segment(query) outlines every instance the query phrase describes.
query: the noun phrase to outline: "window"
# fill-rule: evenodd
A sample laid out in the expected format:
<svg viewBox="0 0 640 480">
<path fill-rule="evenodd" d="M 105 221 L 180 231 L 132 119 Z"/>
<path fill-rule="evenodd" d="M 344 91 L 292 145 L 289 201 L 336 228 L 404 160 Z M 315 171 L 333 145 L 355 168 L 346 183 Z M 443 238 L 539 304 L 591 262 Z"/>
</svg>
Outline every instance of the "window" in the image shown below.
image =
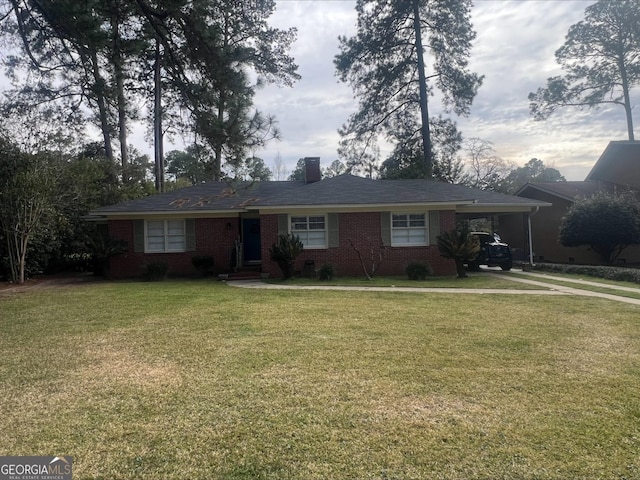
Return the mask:
<svg viewBox="0 0 640 480">
<path fill-rule="evenodd" d="M 318 248 L 327 248 L 326 233 L 326 219 L 324 215 L 319 215 L 317 216 L 291 216 L 290 220 L 291 232 L 299 237 L 305 248 L 309 249 Z"/>
<path fill-rule="evenodd" d="M 182 252 L 186 251 L 185 220 L 160 220 L 156 221 L 146 221 L 146 252 L 154 253 L 157 252 Z"/>
<path fill-rule="evenodd" d="M 392 214 L 392 223 L 391 234 L 392 245 L 398 246 L 403 245 L 427 245 L 427 231 L 426 214 L 422 213 L 413 213 L 411 214 Z"/>
</svg>

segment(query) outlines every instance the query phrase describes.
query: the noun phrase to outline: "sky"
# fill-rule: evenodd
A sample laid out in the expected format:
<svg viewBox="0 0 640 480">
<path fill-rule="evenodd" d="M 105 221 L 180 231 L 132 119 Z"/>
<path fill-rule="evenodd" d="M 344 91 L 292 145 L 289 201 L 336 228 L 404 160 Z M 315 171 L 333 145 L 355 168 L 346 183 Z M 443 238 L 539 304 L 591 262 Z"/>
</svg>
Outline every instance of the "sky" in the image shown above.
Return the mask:
<svg viewBox="0 0 640 480">
<path fill-rule="evenodd" d="M 594 0 L 475 0 L 472 12 L 472 21 L 477 34 L 470 60 L 470 70 L 485 76 L 467 119 L 450 114 L 465 138 L 480 138 L 491 142 L 497 155 L 520 166 L 534 157 L 557 169 L 568 180 L 583 180 L 610 140 L 628 140 L 623 108 L 618 107 L 584 110 L 569 108 L 558 112 L 546 121 L 534 121 L 529 112 L 528 94 L 546 85 L 547 77 L 563 74 L 553 54 L 563 43 L 569 27 L 584 18 L 584 10 Z M 349 85 L 338 82 L 332 60 L 338 52 L 338 35 L 354 36 L 356 23 L 355 0 L 277 0 L 277 9 L 270 22 L 274 26 L 280 28 L 296 27 L 298 31 L 291 53 L 299 67 L 300 80 L 292 88 L 268 86 L 256 92 L 255 105 L 262 112 L 275 115 L 282 137 L 256 153 L 273 171 L 276 157 L 280 157 L 290 173 L 299 158 L 310 156 L 321 158 L 321 165 L 325 167 L 338 158 L 337 151 L 339 137 L 337 130 L 358 107 Z M 442 111 L 441 106 L 431 99 L 430 114 L 436 115 Z"/>
<path fill-rule="evenodd" d="M 553 55 L 563 43 L 569 27 L 584 18 L 584 10 L 595 0 L 475 0 L 472 12 L 472 23 L 477 34 L 470 58 L 470 69 L 485 77 L 467 118 L 449 114 L 465 138 L 478 138 L 491 142 L 498 156 L 520 167 L 535 157 L 557 170 L 568 180 L 583 180 L 609 142 L 615 140 L 628 140 L 623 108 L 617 106 L 582 111 L 572 108 L 558 111 L 546 121 L 534 121 L 529 112 L 528 94 L 546 85 L 547 77 L 563 74 Z M 339 128 L 358 107 L 349 86 L 337 80 L 333 60 L 339 49 L 338 36 L 353 36 L 356 32 L 355 0 L 276 0 L 276 11 L 269 21 L 272 26 L 284 29 L 297 27 L 297 38 L 290 51 L 299 67 L 298 72 L 302 78 L 291 87 L 267 86 L 257 91 L 254 101 L 257 110 L 276 117 L 281 135 L 281 141 L 271 141 L 266 148 L 254 152 L 274 172 L 276 158 L 280 158 L 289 174 L 301 157 L 320 157 L 322 166 L 326 167 L 338 158 Z M 139 150 L 153 157 L 153 150 L 146 139 L 144 126 L 134 126 L 129 142 Z M 443 113 L 440 103 L 430 98 L 429 112 L 433 116 Z M 185 147 L 178 135 L 175 144 L 165 144 L 165 152 Z M 640 90 L 631 100 L 636 105 L 640 100 Z M 0 76 L 0 88 L 9 83 Z M 382 158 L 391 149 L 382 147 Z M 87 135 L 100 139 L 97 131 Z"/>
</svg>

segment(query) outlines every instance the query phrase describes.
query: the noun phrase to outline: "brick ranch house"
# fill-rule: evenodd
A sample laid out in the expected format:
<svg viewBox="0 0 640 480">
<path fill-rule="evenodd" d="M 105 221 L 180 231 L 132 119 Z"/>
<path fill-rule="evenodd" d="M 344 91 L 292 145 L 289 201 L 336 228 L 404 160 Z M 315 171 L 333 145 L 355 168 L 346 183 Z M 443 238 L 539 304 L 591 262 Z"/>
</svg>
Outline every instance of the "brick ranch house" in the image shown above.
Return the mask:
<svg viewBox="0 0 640 480">
<path fill-rule="evenodd" d="M 217 273 L 226 273 L 249 266 L 274 277 L 282 275 L 277 264 L 270 259 L 269 250 L 280 233 L 297 233 L 305 247 L 297 260 L 297 271 L 311 264 L 318 268 L 325 264 L 333 265 L 338 275 L 358 276 L 364 273 L 356 249 L 360 250 L 365 258 L 370 258 L 371 249 L 384 251 L 378 274 L 404 274 L 407 264 L 416 261 L 429 262 L 437 275 L 455 274 L 454 262 L 439 256 L 436 236 L 455 227 L 457 215 L 476 217 L 509 213 L 527 214 L 548 203 L 429 180 L 375 180 L 349 175 L 321 179 L 319 157 L 306 158 L 306 181 L 273 181 L 231 184 L 220 182 L 210 182 L 92 210 L 92 218 L 107 225 L 109 236 L 127 241 L 128 253 L 110 259 L 109 278 L 118 279 L 142 275 L 145 262 L 161 261 L 169 264 L 169 275 L 189 275 L 197 273 L 190 260 L 195 256 L 213 256 Z"/>
</svg>

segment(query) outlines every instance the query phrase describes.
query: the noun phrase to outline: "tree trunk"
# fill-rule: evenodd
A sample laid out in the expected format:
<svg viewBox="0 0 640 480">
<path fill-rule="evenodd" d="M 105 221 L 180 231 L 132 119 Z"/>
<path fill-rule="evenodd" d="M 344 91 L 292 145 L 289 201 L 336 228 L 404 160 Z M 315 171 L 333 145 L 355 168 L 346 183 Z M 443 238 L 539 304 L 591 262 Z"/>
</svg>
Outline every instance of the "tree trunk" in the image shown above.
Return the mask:
<svg viewBox="0 0 640 480">
<path fill-rule="evenodd" d="M 116 65 L 116 85 L 117 91 L 119 139 L 123 174 L 123 180 L 125 183 L 129 182 L 130 177 L 128 172 L 129 168 L 129 163 L 127 143 L 126 103 L 124 93 L 124 87 L 122 65 Z"/>
<path fill-rule="evenodd" d="M 26 257 L 28 241 L 29 237 L 28 235 L 24 235 L 24 237 L 20 239 L 20 247 L 19 256 L 20 254 L 19 263 L 19 279 L 18 284 L 24 284 L 25 280 L 25 275 Z"/>
<path fill-rule="evenodd" d="M 124 183 L 128 183 L 130 179 L 129 172 L 129 164 L 127 142 L 126 102 L 124 91 L 124 81 L 123 60 L 120 43 L 119 18 L 118 8 L 115 8 L 111 18 L 111 24 L 113 39 L 113 66 L 116 85 L 116 93 L 118 116 L 118 136 L 119 140 L 122 166 L 122 178 Z"/>
<path fill-rule="evenodd" d="M 18 232 L 16 227 L 14 231 L 6 235 L 7 245 L 7 251 L 9 259 L 9 265 L 11 276 L 11 280 L 15 283 L 20 284 L 24 284 L 25 280 L 25 275 L 26 257 L 29 235 L 24 233 Z"/>
<path fill-rule="evenodd" d="M 623 63 L 620 67 L 624 100 L 624 107 L 626 116 L 629 141 L 634 141 L 634 134 L 631 99 L 630 101 L 629 85 L 627 72 L 625 67 Z"/>
<path fill-rule="evenodd" d="M 155 170 L 155 185 L 158 192 L 164 192 L 164 169 L 163 146 L 162 117 L 162 109 L 161 54 L 160 40 L 157 37 L 156 41 L 155 64 L 154 78 L 155 82 L 154 93 L 154 148 Z"/>
<path fill-rule="evenodd" d="M 221 174 L 222 154 L 224 133 L 224 120 L 225 104 L 226 98 L 225 94 L 221 90 L 219 100 L 217 116 L 217 127 L 220 131 L 215 134 L 217 138 L 214 150 L 214 159 L 213 172 L 215 181 L 221 181 Z"/>
<path fill-rule="evenodd" d="M 462 258 L 456 258 L 455 261 L 456 266 L 457 278 L 466 278 L 467 276 L 463 260 Z"/>
<path fill-rule="evenodd" d="M 9 265 L 11 280 L 16 283 L 19 283 L 20 274 L 19 263 L 20 265 L 19 259 L 17 238 L 17 234 L 14 232 L 11 233 L 5 232 L 6 235 L 7 251 L 9 259 Z"/>
<path fill-rule="evenodd" d="M 104 93 L 105 87 L 105 82 L 100 73 L 99 64 L 96 51 L 95 50 L 91 52 L 92 71 L 94 79 L 94 91 L 96 95 L 96 100 L 98 107 L 100 124 L 104 142 L 105 152 L 107 159 L 113 162 L 114 160 L 112 143 L 111 142 L 111 128 L 109 123 L 108 114 Z"/>
<path fill-rule="evenodd" d="M 416 50 L 418 65 L 420 104 L 422 127 L 421 125 L 423 153 L 424 171 L 426 178 L 432 178 L 433 174 L 433 162 L 431 150 L 429 119 L 427 97 L 426 77 L 425 73 L 424 56 L 419 8 L 419 1 L 415 0 L 413 5 L 414 11 L 414 29 L 416 37 Z"/>
</svg>

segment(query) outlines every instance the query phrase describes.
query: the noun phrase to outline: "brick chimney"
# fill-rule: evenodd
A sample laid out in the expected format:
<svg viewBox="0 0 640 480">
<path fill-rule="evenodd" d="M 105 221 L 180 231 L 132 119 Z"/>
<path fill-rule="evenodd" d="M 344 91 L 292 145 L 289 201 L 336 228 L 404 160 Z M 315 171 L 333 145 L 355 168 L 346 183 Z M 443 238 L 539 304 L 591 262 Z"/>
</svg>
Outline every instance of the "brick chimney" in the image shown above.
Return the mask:
<svg viewBox="0 0 640 480">
<path fill-rule="evenodd" d="M 305 175 L 305 182 L 306 184 L 317 182 L 321 180 L 320 157 L 304 157 Z"/>
</svg>

